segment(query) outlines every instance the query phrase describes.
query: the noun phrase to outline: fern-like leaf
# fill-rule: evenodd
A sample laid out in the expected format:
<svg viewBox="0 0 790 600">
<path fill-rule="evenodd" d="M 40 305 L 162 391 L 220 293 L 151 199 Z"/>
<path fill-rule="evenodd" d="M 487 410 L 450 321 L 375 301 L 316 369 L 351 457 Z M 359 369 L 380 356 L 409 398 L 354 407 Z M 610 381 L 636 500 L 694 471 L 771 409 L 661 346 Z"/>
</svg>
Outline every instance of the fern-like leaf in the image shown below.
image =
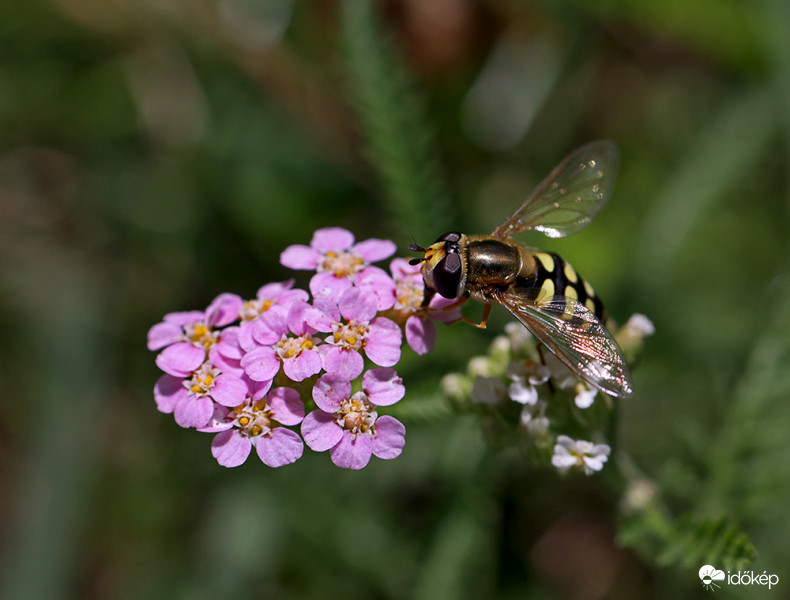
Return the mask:
<svg viewBox="0 0 790 600">
<path fill-rule="evenodd" d="M 370 158 L 387 199 L 387 210 L 405 239 L 412 235 L 423 244 L 448 229 L 448 201 L 433 145 L 431 128 L 426 117 L 424 104 L 410 84 L 392 43 L 376 19 L 373 3 L 366 0 L 345 0 L 342 4 L 343 30 L 350 101 L 358 116 Z"/>
</svg>

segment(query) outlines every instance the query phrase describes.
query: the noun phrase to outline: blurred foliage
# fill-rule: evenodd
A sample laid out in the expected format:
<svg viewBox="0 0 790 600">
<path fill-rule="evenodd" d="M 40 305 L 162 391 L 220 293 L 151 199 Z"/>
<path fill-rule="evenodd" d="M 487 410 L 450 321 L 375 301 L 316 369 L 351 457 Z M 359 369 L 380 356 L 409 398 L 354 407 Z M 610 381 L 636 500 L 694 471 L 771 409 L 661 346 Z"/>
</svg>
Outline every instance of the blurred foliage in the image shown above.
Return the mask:
<svg viewBox="0 0 790 600">
<path fill-rule="evenodd" d="M 788 146 L 790 131 L 790 6 L 785 0 L 619 1 L 406 0 L 364 1 L 137 0 L 0 0 L 0 303 L 3 494 L 0 598 L 27 598 L 601 598 L 708 597 L 696 573 L 703 562 L 788 576 L 790 469 L 786 431 L 790 420 L 790 297 L 788 275 Z M 343 472 L 318 454 L 276 471 L 255 462 L 227 471 L 212 461 L 208 437 L 182 430 L 156 411 L 150 392 L 157 374 L 144 334 L 165 312 L 203 307 L 222 290 L 252 296 L 259 285 L 290 276 L 277 260 L 285 245 L 307 242 L 318 226 L 343 225 L 358 235 L 426 244 L 449 228 L 478 233 L 492 230 L 568 150 L 599 136 L 617 140 L 623 159 L 613 198 L 591 227 L 565 240 L 527 239 L 527 243 L 561 253 L 593 283 L 616 319 L 643 311 L 657 325 L 635 374 L 636 395 L 620 406 L 619 457 L 596 478 L 569 478 L 527 467 L 516 453 L 488 448 L 473 417 L 456 415 L 438 395 L 438 380 L 487 346 L 507 318 L 497 310 L 485 332 L 460 325 L 442 327 L 435 353 L 419 358 L 406 351 L 399 369 L 409 391 L 400 409 L 408 430 L 405 453 L 395 461 L 376 461 L 360 472 Z M 742 597 L 747 591 L 724 587 L 716 596 Z"/>
</svg>

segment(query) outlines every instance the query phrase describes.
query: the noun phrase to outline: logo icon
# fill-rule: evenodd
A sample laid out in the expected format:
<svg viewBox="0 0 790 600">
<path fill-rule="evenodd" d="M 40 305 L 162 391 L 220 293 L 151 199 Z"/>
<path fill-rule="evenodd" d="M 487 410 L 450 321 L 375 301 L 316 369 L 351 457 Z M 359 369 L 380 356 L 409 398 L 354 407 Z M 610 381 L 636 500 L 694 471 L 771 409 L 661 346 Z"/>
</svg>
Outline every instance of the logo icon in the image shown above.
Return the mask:
<svg viewBox="0 0 790 600">
<path fill-rule="evenodd" d="M 716 588 L 721 588 L 721 586 L 715 582 L 722 581 L 725 579 L 725 573 L 721 570 L 719 570 L 710 565 L 703 565 L 699 571 L 699 576 L 702 582 L 703 587 L 714 592 Z"/>
</svg>

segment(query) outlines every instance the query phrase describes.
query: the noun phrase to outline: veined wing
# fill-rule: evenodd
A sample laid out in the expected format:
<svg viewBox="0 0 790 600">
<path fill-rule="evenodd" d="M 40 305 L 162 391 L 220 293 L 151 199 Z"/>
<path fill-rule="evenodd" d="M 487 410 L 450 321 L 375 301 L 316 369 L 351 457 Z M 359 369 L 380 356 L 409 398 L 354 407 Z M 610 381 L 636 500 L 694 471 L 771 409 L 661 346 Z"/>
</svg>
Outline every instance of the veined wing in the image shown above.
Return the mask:
<svg viewBox="0 0 790 600">
<path fill-rule="evenodd" d="M 576 232 L 589 224 L 607 200 L 613 187 L 619 156 L 617 148 L 613 142 L 606 140 L 598 140 L 580 147 L 565 158 L 531 193 L 518 210 L 491 233 L 496 237 L 508 237 L 529 230 L 536 230 L 554 238 L 563 237 Z"/>
<path fill-rule="evenodd" d="M 617 343 L 593 312 L 575 300 L 560 296 L 553 296 L 533 301 L 513 292 L 504 292 L 493 297 L 506 308 L 542 343 L 546 346 L 572 371 L 599 390 L 616 397 L 629 397 L 633 391 L 633 385 L 628 367 Z"/>
</svg>

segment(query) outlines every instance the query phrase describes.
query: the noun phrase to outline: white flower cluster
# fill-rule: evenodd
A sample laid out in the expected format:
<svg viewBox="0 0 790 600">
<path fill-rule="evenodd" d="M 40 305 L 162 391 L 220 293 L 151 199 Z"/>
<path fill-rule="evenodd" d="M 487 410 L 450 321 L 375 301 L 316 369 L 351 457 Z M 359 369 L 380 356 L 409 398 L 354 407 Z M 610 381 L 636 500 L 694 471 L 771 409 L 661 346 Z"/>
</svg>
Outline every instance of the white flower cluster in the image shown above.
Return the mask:
<svg viewBox="0 0 790 600">
<path fill-rule="evenodd" d="M 607 419 L 611 416 L 612 399 L 591 386 L 572 372 L 549 352 L 542 352 L 536 340 L 521 324 L 513 322 L 505 326 L 505 335 L 495 338 L 486 355 L 474 357 L 469 361 L 466 374 L 449 374 L 442 379 L 444 394 L 459 404 L 486 411 L 498 411 L 506 418 L 514 413 L 513 406 L 520 406 L 512 425 L 538 449 L 544 449 L 545 463 L 549 462 L 561 472 L 577 469 L 589 475 L 602 469 L 612 451 L 609 445 L 570 437 L 565 431 L 574 427 L 581 436 L 598 439 Z M 645 315 L 634 314 L 624 326 L 613 332 L 629 362 L 633 362 L 643 346 L 644 337 L 654 334 L 654 326 Z"/>
</svg>

